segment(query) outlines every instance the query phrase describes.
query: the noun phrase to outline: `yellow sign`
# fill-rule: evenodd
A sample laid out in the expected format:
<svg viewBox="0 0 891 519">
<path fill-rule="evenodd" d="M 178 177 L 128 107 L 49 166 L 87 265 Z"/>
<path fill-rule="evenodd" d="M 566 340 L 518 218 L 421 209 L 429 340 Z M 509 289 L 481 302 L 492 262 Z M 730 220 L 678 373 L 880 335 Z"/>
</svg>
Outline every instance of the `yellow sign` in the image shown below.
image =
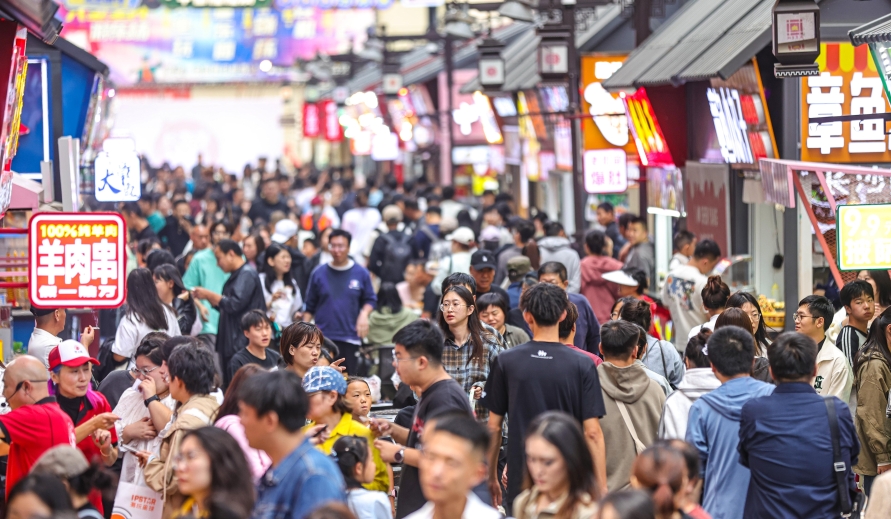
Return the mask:
<svg viewBox="0 0 891 519">
<path fill-rule="evenodd" d="M 584 150 L 618 148 L 624 150 L 630 159 L 637 159 L 637 150 L 630 133 L 624 104 L 617 93 L 608 93 L 600 83 L 612 76 L 623 64 L 628 55 L 595 54 L 581 56 L 581 75 L 582 107 L 586 116 L 582 121 Z"/>
<path fill-rule="evenodd" d="M 891 269 L 891 203 L 881 205 L 838 205 L 837 210 L 837 258 L 839 269 L 843 271 L 853 271 L 879 269 L 886 270 Z"/>
</svg>

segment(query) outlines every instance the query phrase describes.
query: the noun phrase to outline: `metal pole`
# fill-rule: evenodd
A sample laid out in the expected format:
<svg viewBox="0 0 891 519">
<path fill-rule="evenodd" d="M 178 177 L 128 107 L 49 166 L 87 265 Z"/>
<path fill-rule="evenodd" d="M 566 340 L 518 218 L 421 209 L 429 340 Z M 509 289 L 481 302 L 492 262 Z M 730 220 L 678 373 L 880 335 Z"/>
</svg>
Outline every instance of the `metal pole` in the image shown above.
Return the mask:
<svg viewBox="0 0 891 519">
<path fill-rule="evenodd" d="M 571 126 L 572 162 L 572 172 L 574 197 L 575 231 L 581 235 L 587 230 L 585 215 L 587 196 L 584 186 L 583 172 L 581 166 L 581 118 L 572 118 L 570 122 Z M 579 99 L 580 77 L 580 57 L 576 46 L 575 23 L 575 5 L 565 5 L 564 10 L 564 22 L 569 25 L 569 83 L 568 88 L 570 107 L 570 113 L 579 113 L 581 104 Z"/>
<path fill-rule="evenodd" d="M 799 299 L 799 254 L 811 254 L 810 250 L 799 251 L 798 235 L 799 229 L 798 208 L 786 208 L 783 217 L 784 292 L 785 308 L 785 330 L 794 330 L 794 321 L 792 316 L 797 310 L 797 303 Z M 799 105 L 799 79 L 787 79 L 782 81 L 782 97 L 783 101 L 781 155 L 784 160 L 799 160 L 798 146 L 799 138 Z M 795 192 L 791 184 L 789 188 Z"/>
<path fill-rule="evenodd" d="M 452 46 L 453 40 L 452 35 L 446 34 L 444 38 L 444 56 L 447 86 L 447 104 L 446 108 L 447 112 L 445 119 L 447 127 L 449 143 L 448 150 L 448 155 L 442 163 L 448 164 L 448 171 L 441 172 L 440 178 L 448 178 L 450 186 L 453 184 L 452 166 L 451 157 L 451 151 L 454 145 L 454 130 L 452 122 L 454 81 L 453 74 L 453 50 Z"/>
</svg>

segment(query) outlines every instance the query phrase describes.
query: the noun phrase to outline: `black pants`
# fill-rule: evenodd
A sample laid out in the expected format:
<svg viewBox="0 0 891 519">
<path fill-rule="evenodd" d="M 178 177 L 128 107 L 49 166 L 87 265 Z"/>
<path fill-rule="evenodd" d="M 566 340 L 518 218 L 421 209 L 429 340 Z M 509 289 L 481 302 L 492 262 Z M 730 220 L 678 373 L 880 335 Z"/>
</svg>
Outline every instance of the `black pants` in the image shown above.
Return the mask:
<svg viewBox="0 0 891 519">
<path fill-rule="evenodd" d="M 334 340 L 334 342 L 338 348 L 339 352 L 339 358 L 345 359 L 343 364 L 346 368 L 348 376 L 367 376 L 367 369 L 360 370 L 360 362 L 359 357 L 360 353 L 359 349 L 359 345 L 343 341 L 338 341 Z M 360 371 L 365 371 L 365 373 L 360 373 Z"/>
</svg>

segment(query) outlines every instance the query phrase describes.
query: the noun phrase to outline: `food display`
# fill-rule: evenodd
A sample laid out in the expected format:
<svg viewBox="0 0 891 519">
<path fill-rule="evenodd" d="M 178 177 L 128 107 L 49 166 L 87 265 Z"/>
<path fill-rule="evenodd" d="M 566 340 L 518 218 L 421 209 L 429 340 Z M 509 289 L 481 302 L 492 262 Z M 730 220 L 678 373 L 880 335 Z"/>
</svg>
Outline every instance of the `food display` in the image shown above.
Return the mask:
<svg viewBox="0 0 891 519">
<path fill-rule="evenodd" d="M 785 323 L 785 303 L 776 301 L 768 298 L 763 294 L 758 296 L 758 300 L 765 326 L 779 330 L 784 329 Z"/>
</svg>

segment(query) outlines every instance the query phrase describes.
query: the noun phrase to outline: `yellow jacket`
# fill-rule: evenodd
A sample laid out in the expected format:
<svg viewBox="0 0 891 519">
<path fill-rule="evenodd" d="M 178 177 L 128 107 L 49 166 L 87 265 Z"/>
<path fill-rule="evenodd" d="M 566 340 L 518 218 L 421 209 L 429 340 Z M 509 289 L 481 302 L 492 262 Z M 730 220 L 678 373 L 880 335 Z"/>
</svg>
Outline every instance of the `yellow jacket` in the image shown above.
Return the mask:
<svg viewBox="0 0 891 519">
<path fill-rule="evenodd" d="M 374 447 L 374 442 L 375 438 L 371 430 L 353 419 L 351 413 L 344 413 L 339 423 L 330 431 L 328 439 L 323 443 L 317 445 L 317 448 L 326 454 L 331 454 L 334 443 L 340 438 L 346 436 L 357 436 L 367 438 L 374 463 L 376 468 L 374 481 L 362 487 L 374 491 L 388 492 L 390 483 L 387 467 L 386 463 L 381 459 L 379 450 Z"/>
</svg>

